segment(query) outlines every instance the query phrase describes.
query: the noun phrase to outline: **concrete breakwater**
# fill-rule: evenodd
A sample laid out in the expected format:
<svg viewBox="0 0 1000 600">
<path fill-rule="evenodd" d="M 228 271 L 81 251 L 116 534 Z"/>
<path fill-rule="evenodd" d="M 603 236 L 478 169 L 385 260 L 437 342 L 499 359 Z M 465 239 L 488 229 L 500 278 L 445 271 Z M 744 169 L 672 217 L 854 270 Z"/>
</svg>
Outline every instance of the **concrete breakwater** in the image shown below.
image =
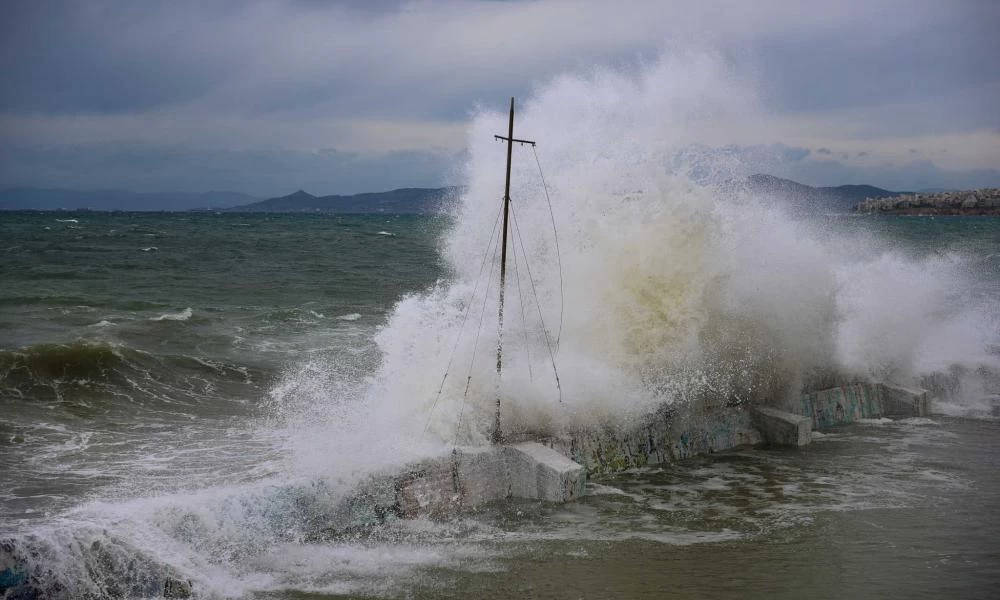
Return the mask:
<svg viewBox="0 0 1000 600">
<path fill-rule="evenodd" d="M 680 460 L 694 455 L 711 453 L 742 446 L 761 444 L 788 446 L 803 446 L 811 441 L 811 432 L 868 418 L 923 416 L 928 412 L 928 393 L 923 390 L 910 390 L 884 384 L 856 383 L 823 390 L 803 393 L 798 400 L 773 407 L 723 407 L 678 413 L 662 409 L 629 429 L 578 432 L 567 438 L 547 442 L 555 449 L 585 466 L 589 474 L 599 474 Z"/>
<path fill-rule="evenodd" d="M 692 407 L 682 411 L 664 407 L 626 427 L 579 431 L 556 438 L 486 447 L 459 448 L 389 473 L 373 477 L 344 498 L 325 489 L 287 489 L 280 492 L 309 525 L 312 540 L 334 539 L 398 519 L 452 515 L 492 502 L 513 498 L 553 502 L 568 502 L 585 495 L 586 477 L 681 460 L 694 456 L 759 444 L 800 447 L 811 442 L 811 432 L 870 418 L 924 416 L 928 411 L 928 392 L 880 384 L 857 383 L 824 390 L 807 392 L 781 406 L 759 407 L 738 406 Z M 136 595 L 171 598 L 188 597 L 199 592 L 179 571 L 102 532 L 93 532 L 75 541 L 83 571 L 98 583 L 87 586 L 95 598 Z M 0 595 L 16 598 L 74 598 L 73 590 L 44 558 L 57 550 L 31 537 L 0 540 Z"/>
<path fill-rule="evenodd" d="M 866 198 L 855 207 L 855 212 L 915 215 L 1000 215 L 1000 189 L 988 188 L 974 190 L 949 192 L 909 194 L 884 198 Z"/>
<path fill-rule="evenodd" d="M 490 502 L 511 498 L 560 502 L 571 501 L 585 494 L 586 477 L 670 462 L 738 447 L 756 445 L 803 446 L 811 442 L 811 432 L 870 418 L 925 416 L 928 411 L 928 392 L 881 384 L 857 383 L 802 394 L 797 400 L 773 407 L 722 406 L 710 408 L 695 407 L 680 411 L 663 407 L 630 426 L 578 431 L 563 436 L 500 446 L 454 449 L 450 454 L 422 461 L 395 475 L 374 479 L 368 487 L 352 499 L 355 524 L 375 524 L 386 519 L 448 514 Z"/>
</svg>

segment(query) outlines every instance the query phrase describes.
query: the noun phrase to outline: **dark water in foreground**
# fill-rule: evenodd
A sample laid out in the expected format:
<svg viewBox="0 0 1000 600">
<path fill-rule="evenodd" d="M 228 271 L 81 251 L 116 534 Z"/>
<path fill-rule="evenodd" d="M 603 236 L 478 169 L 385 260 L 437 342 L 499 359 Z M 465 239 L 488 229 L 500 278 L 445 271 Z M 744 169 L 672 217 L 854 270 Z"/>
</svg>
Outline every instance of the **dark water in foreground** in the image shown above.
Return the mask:
<svg viewBox="0 0 1000 600">
<path fill-rule="evenodd" d="M 994 597 L 1000 581 L 1000 422 L 986 414 L 954 411 L 927 419 L 862 423 L 831 432 L 803 451 L 739 451 L 593 481 L 588 498 L 565 507 L 525 503 L 490 508 L 443 522 L 402 522 L 350 539 L 318 539 L 307 523 L 296 521 L 287 479 L 289 431 L 284 428 L 275 395 L 295 369 L 328 367 L 363 378 L 379 364 L 374 336 L 398 298 L 448 276 L 436 249 L 446 221 L 424 217 L 344 217 L 168 214 L 0 213 L 0 538 L 33 536 L 56 547 L 52 565 L 68 581 L 77 576 L 74 548 L 107 531 L 183 570 L 205 594 L 277 598 L 313 598 L 334 596 L 554 598 L 765 597 Z M 973 293 L 1000 302 L 1000 219 L 846 219 L 836 227 L 870 230 L 913 254 L 971 255 L 980 280 Z"/>
</svg>

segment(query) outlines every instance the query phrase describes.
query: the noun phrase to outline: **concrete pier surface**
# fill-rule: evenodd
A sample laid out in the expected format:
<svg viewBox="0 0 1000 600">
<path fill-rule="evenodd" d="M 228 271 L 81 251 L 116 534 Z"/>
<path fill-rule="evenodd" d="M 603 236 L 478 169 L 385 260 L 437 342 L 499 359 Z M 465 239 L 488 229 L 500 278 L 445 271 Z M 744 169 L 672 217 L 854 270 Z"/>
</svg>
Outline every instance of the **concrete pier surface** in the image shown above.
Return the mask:
<svg viewBox="0 0 1000 600">
<path fill-rule="evenodd" d="M 812 442 L 811 432 L 870 418 L 925 416 L 928 411 L 928 392 L 876 383 L 855 383 L 802 394 L 798 401 L 779 406 L 691 407 L 682 412 L 662 408 L 628 427 L 582 430 L 558 437 L 531 442 L 483 448 L 456 448 L 451 454 L 422 462 L 393 479 L 386 501 L 390 503 L 384 510 L 394 511 L 403 517 L 443 514 L 497 500 L 517 498 L 559 502 L 570 501 L 584 495 L 586 477 L 664 463 L 745 446 L 762 444 L 800 448 Z"/>
<path fill-rule="evenodd" d="M 926 416 L 929 409 L 929 394 L 924 390 L 909 389 L 878 383 L 853 383 L 824 390 L 803 392 L 797 400 L 774 406 L 704 407 L 672 412 L 664 408 L 628 428 L 580 431 L 559 439 L 545 440 L 547 444 L 585 467 L 590 474 L 600 474 L 676 461 L 693 456 L 764 443 L 773 446 L 800 447 L 811 443 L 811 432 L 870 418 Z"/>
<path fill-rule="evenodd" d="M 406 517 L 447 513 L 497 500 L 516 498 L 561 502 L 570 501 L 583 495 L 586 478 L 585 468 L 549 447 L 536 442 L 523 442 L 518 444 L 454 449 L 450 455 L 426 461 L 412 467 L 393 480 L 399 515 Z"/>
<path fill-rule="evenodd" d="M 786 412 L 778 409 L 767 407 L 757 407 L 752 410 L 753 422 L 760 432 L 763 440 L 766 444 L 776 446 L 804 446 L 811 443 L 812 419 L 806 416 Z"/>
<path fill-rule="evenodd" d="M 559 437 L 497 446 L 456 448 L 449 453 L 406 466 L 397 474 L 374 478 L 345 503 L 333 529 L 370 526 L 392 518 L 412 518 L 420 516 L 444 516 L 492 502 L 513 498 L 553 502 L 569 502 L 585 494 L 586 477 L 682 460 L 689 457 L 760 444 L 798 448 L 811 443 L 811 432 L 870 418 L 922 416 L 928 414 L 928 392 L 880 384 L 856 383 L 802 394 L 798 401 L 779 406 L 742 406 L 688 407 L 682 412 L 664 407 L 626 427 L 580 430 Z"/>
</svg>

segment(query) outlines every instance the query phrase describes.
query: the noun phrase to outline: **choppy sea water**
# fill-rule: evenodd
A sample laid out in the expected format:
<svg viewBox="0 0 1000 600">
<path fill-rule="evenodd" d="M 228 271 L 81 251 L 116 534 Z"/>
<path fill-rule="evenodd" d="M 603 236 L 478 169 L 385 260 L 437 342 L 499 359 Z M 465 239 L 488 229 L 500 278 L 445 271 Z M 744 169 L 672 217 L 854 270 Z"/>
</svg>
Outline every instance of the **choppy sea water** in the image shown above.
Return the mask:
<svg viewBox="0 0 1000 600">
<path fill-rule="evenodd" d="M 402 521 L 348 536 L 326 536 L 315 514 L 302 509 L 334 501 L 352 480 L 340 465 L 361 463 L 399 432 L 386 428 L 383 439 L 355 440 L 336 457 L 338 422 L 359 419 L 346 398 L 377 378 L 397 301 L 455 277 L 441 256 L 450 223 L 444 218 L 375 216 L 351 217 L 178 214 L 0 213 L 0 474 L 0 537 L 43 550 L 39 559 L 66 590 L 102 589 L 85 557 L 94 540 L 117 542 L 182 572 L 201 595 L 243 597 L 486 597 L 593 598 L 616 597 L 989 597 L 1000 581 L 1000 479 L 997 474 L 1000 426 L 990 410 L 996 390 L 980 389 L 978 403 L 941 403 L 932 418 L 866 422 L 827 433 L 802 451 L 744 450 L 598 479 L 582 501 L 561 507 L 521 501 L 443 520 Z M 833 219 L 824 230 L 833 237 L 848 233 L 878 238 L 914 261 L 939 258 L 973 265 L 978 283 L 963 294 L 1000 304 L 1000 223 L 995 219 Z"/>
</svg>

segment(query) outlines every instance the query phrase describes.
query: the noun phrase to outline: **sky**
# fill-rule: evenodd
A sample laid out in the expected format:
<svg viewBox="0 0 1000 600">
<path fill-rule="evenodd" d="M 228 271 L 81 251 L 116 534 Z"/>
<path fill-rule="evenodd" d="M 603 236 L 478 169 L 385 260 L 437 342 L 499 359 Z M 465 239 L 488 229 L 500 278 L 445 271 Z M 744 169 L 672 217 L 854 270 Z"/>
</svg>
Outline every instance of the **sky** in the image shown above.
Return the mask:
<svg viewBox="0 0 1000 600">
<path fill-rule="evenodd" d="M 465 149 L 468 124 L 479 107 L 500 111 L 510 96 L 524 96 L 561 74 L 606 69 L 634 70 L 664 54 L 692 47 L 711 50 L 751 84 L 762 109 L 751 118 L 719 126 L 702 143 L 748 157 L 767 156 L 770 172 L 812 185 L 866 183 L 894 190 L 1000 186 L 1000 2 L 989 0 L 878 1 L 734 0 L 592 2 L 585 0 L 254 1 L 12 0 L 0 4 L 0 188 L 21 186 L 148 191 L 239 191 L 263 197 L 304 189 L 318 195 L 453 184 Z"/>
</svg>

